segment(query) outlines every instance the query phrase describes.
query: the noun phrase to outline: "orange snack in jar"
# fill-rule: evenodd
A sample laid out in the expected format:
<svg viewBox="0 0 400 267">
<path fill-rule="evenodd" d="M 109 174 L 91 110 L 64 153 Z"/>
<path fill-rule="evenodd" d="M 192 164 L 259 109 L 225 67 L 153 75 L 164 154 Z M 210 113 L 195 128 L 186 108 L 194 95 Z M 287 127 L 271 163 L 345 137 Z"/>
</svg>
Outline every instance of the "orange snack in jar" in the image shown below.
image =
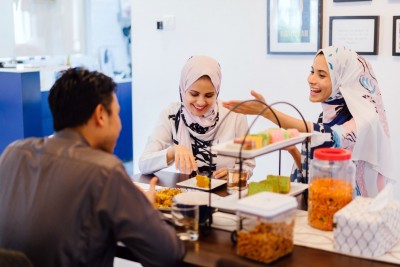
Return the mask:
<svg viewBox="0 0 400 267">
<path fill-rule="evenodd" d="M 294 220 L 287 222 L 278 222 L 270 223 L 262 221 L 251 230 L 249 231 L 238 231 L 236 251 L 238 255 L 261 262 L 268 263 L 276 260 L 281 257 L 291 253 L 293 250 L 293 238 Z"/>
<path fill-rule="evenodd" d="M 246 258 L 265 263 L 269 263 L 289 254 L 293 251 L 294 243 L 293 241 L 297 202 L 294 197 L 270 192 L 261 192 L 241 199 L 237 202 L 236 213 L 243 221 L 243 225 L 238 224 L 236 252 L 238 256 L 242 256 Z"/>
<path fill-rule="evenodd" d="M 329 231 L 333 230 L 333 215 L 339 210 L 352 201 L 352 197 L 353 187 L 352 183 L 344 180 L 332 178 L 319 178 L 312 181 L 309 186 L 308 207 L 308 221 L 310 225 L 316 228 Z"/>
</svg>

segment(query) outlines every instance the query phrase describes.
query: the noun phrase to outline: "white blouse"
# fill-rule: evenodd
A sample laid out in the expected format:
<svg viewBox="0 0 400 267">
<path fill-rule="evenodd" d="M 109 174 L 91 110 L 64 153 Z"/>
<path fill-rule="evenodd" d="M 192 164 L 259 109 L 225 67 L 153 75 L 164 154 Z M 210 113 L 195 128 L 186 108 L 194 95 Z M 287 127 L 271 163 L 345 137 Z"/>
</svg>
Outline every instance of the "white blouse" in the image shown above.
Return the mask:
<svg viewBox="0 0 400 267">
<path fill-rule="evenodd" d="M 140 172 L 146 174 L 153 173 L 168 167 L 174 163 L 174 162 L 167 163 L 167 149 L 174 144 L 173 139 L 177 140 L 176 136 L 175 121 L 169 118 L 173 115 L 177 114 L 181 104 L 180 102 L 174 102 L 162 111 L 156 126 L 148 140 L 145 148 L 139 160 L 139 168 Z M 243 137 L 246 133 L 248 129 L 247 119 L 245 115 L 231 112 L 220 104 L 219 105 L 220 118 L 217 125 L 219 128 L 215 136 L 213 144 L 216 144 L 229 141 L 239 137 Z M 237 160 L 235 157 L 217 156 L 216 163 L 216 169 L 233 166 Z M 249 159 L 244 161 L 243 168 L 248 171 L 250 176 L 255 166 L 255 159 Z M 198 162 L 197 163 L 200 167 L 202 163 Z M 225 120 L 221 123 L 225 116 L 227 116 Z"/>
</svg>

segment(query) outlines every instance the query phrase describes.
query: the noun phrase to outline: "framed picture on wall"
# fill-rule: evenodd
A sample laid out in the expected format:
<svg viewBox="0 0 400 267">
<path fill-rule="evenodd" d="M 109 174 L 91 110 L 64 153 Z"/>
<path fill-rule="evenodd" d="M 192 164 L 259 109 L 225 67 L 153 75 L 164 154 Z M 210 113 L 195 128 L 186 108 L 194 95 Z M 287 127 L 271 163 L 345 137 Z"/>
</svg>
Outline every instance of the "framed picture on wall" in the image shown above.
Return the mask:
<svg viewBox="0 0 400 267">
<path fill-rule="evenodd" d="M 267 54 L 314 54 L 321 48 L 322 26 L 322 0 L 305 0 L 301 1 L 277 0 L 267 0 Z"/>
<path fill-rule="evenodd" d="M 366 1 L 373 1 L 371 0 L 333 0 L 333 2 L 351 2 Z"/>
<path fill-rule="evenodd" d="M 330 16 L 329 33 L 329 45 L 343 45 L 352 49 L 361 55 L 378 55 L 379 16 Z"/>
<path fill-rule="evenodd" d="M 395 56 L 400 56 L 400 16 L 394 16 L 393 19 L 393 40 L 392 55 Z"/>
</svg>

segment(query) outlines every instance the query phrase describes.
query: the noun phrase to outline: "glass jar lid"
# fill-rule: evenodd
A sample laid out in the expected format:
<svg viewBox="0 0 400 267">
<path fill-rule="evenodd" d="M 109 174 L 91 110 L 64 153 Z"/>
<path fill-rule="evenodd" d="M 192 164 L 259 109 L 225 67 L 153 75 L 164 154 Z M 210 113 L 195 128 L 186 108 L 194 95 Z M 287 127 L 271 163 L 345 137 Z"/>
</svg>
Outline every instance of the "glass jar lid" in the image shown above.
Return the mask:
<svg viewBox="0 0 400 267">
<path fill-rule="evenodd" d="M 351 159 L 351 151 L 346 149 L 340 148 L 319 148 L 314 151 L 314 158 L 322 160 L 334 161 L 338 161 L 347 160 Z"/>
</svg>

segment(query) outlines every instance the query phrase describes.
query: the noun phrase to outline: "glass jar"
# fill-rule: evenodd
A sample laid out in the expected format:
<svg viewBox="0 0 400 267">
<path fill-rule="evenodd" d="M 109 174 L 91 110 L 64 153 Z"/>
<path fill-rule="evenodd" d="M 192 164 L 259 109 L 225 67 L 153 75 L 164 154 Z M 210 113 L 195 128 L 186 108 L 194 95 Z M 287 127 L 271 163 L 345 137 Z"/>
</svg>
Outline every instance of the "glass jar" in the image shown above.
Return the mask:
<svg viewBox="0 0 400 267">
<path fill-rule="evenodd" d="M 278 259 L 283 256 L 287 255 L 293 251 L 293 235 L 297 202 L 294 197 L 270 192 L 263 192 L 247 197 L 238 201 L 237 210 L 237 214 L 240 218 L 238 228 L 236 240 L 237 245 L 236 249 L 236 253 L 241 256 L 264 263 L 269 263 Z"/>
<path fill-rule="evenodd" d="M 311 163 L 310 170 L 310 176 L 308 202 L 308 223 L 312 226 L 319 229 L 329 231 L 333 230 L 333 215 L 339 210 L 349 203 L 353 199 L 355 190 L 355 166 L 351 159 L 351 151 L 340 148 L 319 148 L 314 151 L 314 158 Z"/>
</svg>

